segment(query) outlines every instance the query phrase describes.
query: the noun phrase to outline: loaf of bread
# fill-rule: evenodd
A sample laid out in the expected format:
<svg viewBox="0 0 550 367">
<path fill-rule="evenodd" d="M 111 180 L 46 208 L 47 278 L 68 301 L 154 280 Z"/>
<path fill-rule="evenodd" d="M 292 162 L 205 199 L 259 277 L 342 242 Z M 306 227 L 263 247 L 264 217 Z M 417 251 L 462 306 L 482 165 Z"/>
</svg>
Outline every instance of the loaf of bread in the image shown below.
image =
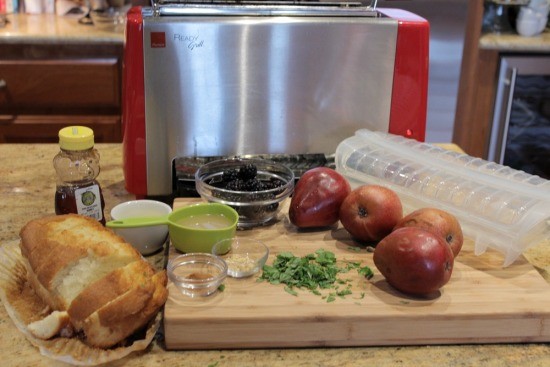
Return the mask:
<svg viewBox="0 0 550 367">
<path fill-rule="evenodd" d="M 133 247 L 111 231 L 92 219 L 78 215 L 50 216 L 30 221 L 20 231 L 20 247 L 27 271 L 28 281 L 36 293 L 51 309 L 52 313 L 44 319 L 29 325 L 29 329 L 36 337 L 49 338 L 60 333 L 70 334 L 69 328 L 74 328 L 74 334 L 83 338 L 84 343 L 93 347 L 108 348 L 119 343 L 145 325 L 157 314 L 166 301 L 168 293 L 166 288 L 167 278 L 164 270 L 156 272 L 153 268 Z"/>
</svg>

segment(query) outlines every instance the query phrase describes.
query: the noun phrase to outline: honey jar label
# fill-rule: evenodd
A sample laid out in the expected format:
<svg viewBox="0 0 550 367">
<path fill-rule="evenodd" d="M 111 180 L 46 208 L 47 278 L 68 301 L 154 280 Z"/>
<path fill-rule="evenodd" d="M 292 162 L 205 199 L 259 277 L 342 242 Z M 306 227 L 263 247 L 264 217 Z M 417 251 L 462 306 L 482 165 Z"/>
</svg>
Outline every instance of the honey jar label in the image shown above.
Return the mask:
<svg viewBox="0 0 550 367">
<path fill-rule="evenodd" d="M 103 220 L 103 214 L 101 204 L 100 187 L 95 184 L 93 185 L 75 190 L 75 195 L 77 210 L 78 214 L 79 214 L 93 218 L 99 221 Z"/>
</svg>

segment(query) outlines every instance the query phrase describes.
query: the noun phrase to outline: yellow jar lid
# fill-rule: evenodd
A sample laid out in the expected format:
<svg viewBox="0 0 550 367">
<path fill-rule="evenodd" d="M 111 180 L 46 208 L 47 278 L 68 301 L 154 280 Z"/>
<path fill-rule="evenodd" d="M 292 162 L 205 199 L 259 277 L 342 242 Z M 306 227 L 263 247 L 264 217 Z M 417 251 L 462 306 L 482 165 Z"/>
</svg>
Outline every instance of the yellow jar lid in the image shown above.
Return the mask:
<svg viewBox="0 0 550 367">
<path fill-rule="evenodd" d="M 87 127 L 81 126 L 71 126 L 63 128 L 59 132 L 59 144 L 61 149 L 68 150 L 84 150 L 92 148 L 94 145 L 94 135 L 93 130 Z"/>
</svg>

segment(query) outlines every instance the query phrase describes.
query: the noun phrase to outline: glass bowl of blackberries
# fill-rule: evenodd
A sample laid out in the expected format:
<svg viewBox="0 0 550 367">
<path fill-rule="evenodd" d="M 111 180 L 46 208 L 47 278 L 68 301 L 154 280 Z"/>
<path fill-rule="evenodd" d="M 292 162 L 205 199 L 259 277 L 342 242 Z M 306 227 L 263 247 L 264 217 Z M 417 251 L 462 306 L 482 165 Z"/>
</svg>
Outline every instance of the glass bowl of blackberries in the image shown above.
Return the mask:
<svg viewBox="0 0 550 367">
<path fill-rule="evenodd" d="M 234 208 L 239 214 L 238 227 L 242 229 L 269 224 L 276 219 L 286 199 L 290 197 L 294 190 L 294 172 L 283 164 L 263 159 L 241 158 L 237 157 L 212 161 L 200 167 L 195 174 L 195 181 L 196 189 L 200 196 L 207 201 L 225 204 Z"/>
</svg>

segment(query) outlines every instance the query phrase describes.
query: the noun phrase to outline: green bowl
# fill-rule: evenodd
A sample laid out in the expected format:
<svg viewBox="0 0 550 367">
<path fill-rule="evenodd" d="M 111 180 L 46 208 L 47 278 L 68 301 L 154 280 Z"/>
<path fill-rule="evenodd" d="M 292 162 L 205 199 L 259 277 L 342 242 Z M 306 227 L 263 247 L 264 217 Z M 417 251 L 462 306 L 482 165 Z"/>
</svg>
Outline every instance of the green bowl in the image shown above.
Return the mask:
<svg viewBox="0 0 550 367">
<path fill-rule="evenodd" d="M 239 217 L 238 213 L 228 205 L 216 203 L 200 203 L 176 209 L 169 216 L 169 234 L 172 245 L 179 251 L 185 253 L 211 253 L 213 245 L 222 240 L 234 237 L 236 230 Z"/>
</svg>

